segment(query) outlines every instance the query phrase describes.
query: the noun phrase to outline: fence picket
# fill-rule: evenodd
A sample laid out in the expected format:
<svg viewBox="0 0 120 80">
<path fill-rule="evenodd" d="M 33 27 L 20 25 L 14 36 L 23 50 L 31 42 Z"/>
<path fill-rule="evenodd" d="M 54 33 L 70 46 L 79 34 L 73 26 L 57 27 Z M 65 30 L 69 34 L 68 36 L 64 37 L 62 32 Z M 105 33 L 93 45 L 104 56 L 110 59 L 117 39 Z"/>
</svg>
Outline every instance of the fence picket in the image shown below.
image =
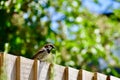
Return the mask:
<svg viewBox="0 0 120 80">
<path fill-rule="evenodd" d="M 33 67 L 34 61 L 23 57 L 20 57 L 20 80 L 33 80 Z"/>
<path fill-rule="evenodd" d="M 66 67 L 64 71 L 64 80 L 69 80 L 68 77 L 69 79 L 68 74 L 68 67 Z"/>
<path fill-rule="evenodd" d="M 16 78 L 15 73 L 16 75 L 16 64 L 15 66 L 16 62 L 16 58 L 18 57 L 8 54 L 5 54 L 3 58 L 4 58 L 4 64 L 5 62 L 3 70 L 4 69 L 6 71 L 7 79 L 10 80 L 15 80 Z"/>
<path fill-rule="evenodd" d="M 71 80 L 77 80 L 78 78 L 79 70 L 72 68 L 68 67 L 68 79 Z"/>
<path fill-rule="evenodd" d="M 38 66 L 36 58 L 34 61 L 33 70 L 33 80 L 37 80 L 37 74 Z"/>
<path fill-rule="evenodd" d="M 112 76 L 108 76 L 107 80 L 120 80 L 120 78 L 119 78 Z"/>
<path fill-rule="evenodd" d="M 37 77 L 38 75 L 38 80 L 49 80 L 49 74 L 48 76 L 50 64 L 49 63 L 37 61 L 38 65 L 38 69 L 36 70 L 38 70 L 37 75 L 38 73 Z"/>
<path fill-rule="evenodd" d="M 3 78 L 1 79 L 14 80 L 16 79 L 16 76 L 14 76 L 16 73 L 16 68 L 15 64 L 16 60 L 16 56 L 14 56 L 9 54 L 5 54 L 2 52 L 0 52 L 0 79 Z"/>
<path fill-rule="evenodd" d="M 94 74 L 91 72 L 84 70 L 81 69 L 79 72 L 79 79 L 77 80 L 93 80 Z"/>
<path fill-rule="evenodd" d="M 119 78 L 112 76 L 108 76 L 97 72 L 93 73 L 85 70 L 78 70 L 70 67 L 66 67 L 55 64 L 54 65 L 46 62 L 42 62 L 38 60 L 33 60 L 26 58 L 18 56 L 15 56 L 10 54 L 6 54 L 0 53 L 0 80 L 3 80 L 4 75 L 1 79 L 1 75 L 4 71 L 5 72 L 7 76 L 7 80 L 120 80 L 120 78 Z"/>
<path fill-rule="evenodd" d="M 1 52 L 0 55 L 0 77 L 1 79 L 2 68 L 3 62 L 2 58 L 3 60 L 3 56 Z"/>
<path fill-rule="evenodd" d="M 64 73 L 65 67 L 58 65 L 55 64 L 54 67 L 54 80 L 64 80 Z"/>
<path fill-rule="evenodd" d="M 16 60 L 16 80 L 20 80 L 20 56 L 18 56 Z"/>
<path fill-rule="evenodd" d="M 99 73 L 95 72 L 97 73 L 94 73 L 94 80 L 107 80 L 107 76 L 103 74 Z"/>
</svg>

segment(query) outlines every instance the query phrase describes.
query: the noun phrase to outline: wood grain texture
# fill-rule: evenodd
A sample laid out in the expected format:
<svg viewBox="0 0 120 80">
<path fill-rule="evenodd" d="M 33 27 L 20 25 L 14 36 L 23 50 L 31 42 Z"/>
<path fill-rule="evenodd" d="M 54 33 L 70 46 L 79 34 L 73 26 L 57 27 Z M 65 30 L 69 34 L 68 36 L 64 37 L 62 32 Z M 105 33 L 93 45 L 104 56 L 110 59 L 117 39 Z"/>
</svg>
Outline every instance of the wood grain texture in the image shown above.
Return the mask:
<svg viewBox="0 0 120 80">
<path fill-rule="evenodd" d="M 20 80 L 20 56 L 18 56 L 16 60 L 16 80 Z"/>
<path fill-rule="evenodd" d="M 84 70 L 81 69 L 79 72 L 78 80 L 93 80 L 94 74 L 94 73 Z"/>
<path fill-rule="evenodd" d="M 54 74 L 52 80 L 120 80 L 120 78 L 119 78 L 112 76 L 108 76 L 97 72 L 93 73 L 85 70 L 78 70 L 70 67 L 66 67 L 55 64 L 54 65 L 46 62 L 42 62 L 38 60 L 33 60 L 26 58 L 18 56 L 15 56 L 13 55 L 0 53 L 0 72 L 5 71 L 7 75 L 7 80 L 48 80 L 52 79 L 50 78 L 52 73 Z M 1 69 L 2 66 L 2 71 Z M 52 71 L 54 72 L 51 72 Z M 1 80 L 1 77 L 0 79 Z"/>
<path fill-rule="evenodd" d="M 7 79 L 10 80 L 16 80 L 16 60 L 17 56 L 12 55 L 8 54 L 5 54 L 4 59 L 5 67 L 4 67 L 6 71 Z"/>
<path fill-rule="evenodd" d="M 3 62 L 3 53 L 0 53 L 0 79 L 1 77 L 2 70 Z"/>
<path fill-rule="evenodd" d="M 19 80 L 33 80 L 33 68 L 34 60 L 29 59 L 22 57 L 20 57 L 20 77 L 21 79 Z"/>
<path fill-rule="evenodd" d="M 107 76 L 103 74 L 95 72 L 94 75 L 94 80 L 107 80 Z"/>
<path fill-rule="evenodd" d="M 109 76 L 108 75 L 107 80 L 120 80 L 120 78 L 118 78 L 113 76 Z"/>
<path fill-rule="evenodd" d="M 55 64 L 54 67 L 54 80 L 64 80 L 64 73 L 65 67 Z"/>
<path fill-rule="evenodd" d="M 78 78 L 79 70 L 72 68 L 68 67 L 68 79 L 71 80 L 77 80 Z"/>
<path fill-rule="evenodd" d="M 37 59 L 34 60 L 33 73 L 33 80 L 37 80 L 37 74 L 38 68 Z"/>
<path fill-rule="evenodd" d="M 69 75 L 68 72 L 68 67 L 66 67 L 64 71 L 64 80 L 69 80 L 68 75 Z"/>
<path fill-rule="evenodd" d="M 44 62 L 42 62 L 38 61 L 38 67 L 37 71 L 38 69 L 37 75 L 38 73 L 37 77 L 38 75 L 38 80 L 49 80 L 49 69 L 50 63 Z"/>
</svg>

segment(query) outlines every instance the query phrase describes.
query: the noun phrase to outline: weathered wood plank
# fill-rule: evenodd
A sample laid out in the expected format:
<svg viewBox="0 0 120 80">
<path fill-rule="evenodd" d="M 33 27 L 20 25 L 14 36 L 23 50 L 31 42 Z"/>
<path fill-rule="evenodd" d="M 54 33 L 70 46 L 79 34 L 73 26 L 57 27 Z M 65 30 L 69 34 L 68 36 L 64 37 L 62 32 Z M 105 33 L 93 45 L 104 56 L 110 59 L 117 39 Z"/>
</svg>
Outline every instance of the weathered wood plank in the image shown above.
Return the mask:
<svg viewBox="0 0 120 80">
<path fill-rule="evenodd" d="M 0 78 L 1 80 L 1 76 L 2 70 L 3 60 L 2 61 L 3 57 L 2 53 L 0 53 Z"/>
<path fill-rule="evenodd" d="M 2 59 L 1 61 L 2 57 L 2 53 L 0 53 L 0 70 L 2 66 L 1 62 L 2 64 Z"/>
<path fill-rule="evenodd" d="M 99 73 L 95 72 L 97 73 L 94 73 L 94 80 L 107 80 L 107 76 L 103 74 Z"/>
<path fill-rule="evenodd" d="M 33 68 L 34 60 L 32 60 L 22 57 L 20 57 L 20 80 L 33 80 Z"/>
<path fill-rule="evenodd" d="M 10 80 L 16 80 L 16 74 L 15 76 L 16 72 L 16 59 L 17 57 L 13 55 L 7 54 L 5 54 L 4 57 L 4 61 L 5 67 L 4 67 L 6 70 L 7 79 Z"/>
<path fill-rule="evenodd" d="M 38 75 L 38 80 L 49 80 L 49 71 L 50 63 L 42 62 L 38 61 L 37 64 L 38 64 L 38 68 L 37 71 L 38 69 L 37 75 L 38 73 L 37 77 Z"/>
<path fill-rule="evenodd" d="M 84 70 L 81 69 L 79 72 L 79 75 L 78 80 L 93 80 L 94 74 L 94 73 Z"/>
<path fill-rule="evenodd" d="M 68 79 L 69 77 L 68 75 L 69 71 L 68 73 L 68 67 L 66 67 L 64 73 L 64 80 L 70 80 Z"/>
<path fill-rule="evenodd" d="M 107 80 L 120 80 L 120 78 L 119 78 L 112 76 L 108 76 Z"/>
<path fill-rule="evenodd" d="M 3 54 L 4 53 L 0 52 L 0 70 L 3 65 Z"/>
<path fill-rule="evenodd" d="M 78 78 L 79 70 L 72 68 L 68 67 L 68 80 L 77 80 Z"/>
<path fill-rule="evenodd" d="M 20 56 L 18 56 L 16 60 L 16 80 L 20 80 Z"/>
<path fill-rule="evenodd" d="M 0 75 L 1 73 L 1 67 L 3 67 L 2 71 L 3 70 L 4 70 L 7 76 L 6 75 L 7 79 L 8 80 L 50 80 L 50 77 L 52 73 L 50 73 L 53 68 L 54 73 L 53 71 L 54 76 L 53 74 L 53 80 L 120 80 L 120 78 L 119 78 L 112 76 L 107 76 L 103 74 L 99 73 L 94 73 L 84 70 L 78 70 L 73 68 L 61 66 L 56 64 L 54 64 L 54 66 L 49 63 L 43 62 L 41 62 L 37 60 L 33 60 L 22 57 L 17 56 L 19 57 L 13 55 L 0 53 Z M 1 77 L 0 79 L 1 80 Z"/>
<path fill-rule="evenodd" d="M 34 60 L 33 73 L 33 80 L 37 80 L 37 74 L 38 68 L 37 59 Z"/>
<path fill-rule="evenodd" d="M 64 80 L 64 75 L 65 67 L 55 64 L 54 67 L 54 71 L 53 69 L 54 73 L 54 80 Z"/>
</svg>

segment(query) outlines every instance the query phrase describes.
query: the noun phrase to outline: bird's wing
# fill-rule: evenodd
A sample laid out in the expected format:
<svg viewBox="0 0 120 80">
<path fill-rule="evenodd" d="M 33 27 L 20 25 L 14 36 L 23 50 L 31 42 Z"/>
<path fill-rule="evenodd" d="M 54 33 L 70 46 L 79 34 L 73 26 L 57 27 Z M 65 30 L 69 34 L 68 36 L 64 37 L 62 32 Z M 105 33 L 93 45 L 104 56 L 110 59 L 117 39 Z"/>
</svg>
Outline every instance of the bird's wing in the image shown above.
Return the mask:
<svg viewBox="0 0 120 80">
<path fill-rule="evenodd" d="M 39 50 L 32 58 L 33 59 L 37 58 L 38 56 L 45 52 L 45 48 L 44 50 L 43 48 Z"/>
</svg>

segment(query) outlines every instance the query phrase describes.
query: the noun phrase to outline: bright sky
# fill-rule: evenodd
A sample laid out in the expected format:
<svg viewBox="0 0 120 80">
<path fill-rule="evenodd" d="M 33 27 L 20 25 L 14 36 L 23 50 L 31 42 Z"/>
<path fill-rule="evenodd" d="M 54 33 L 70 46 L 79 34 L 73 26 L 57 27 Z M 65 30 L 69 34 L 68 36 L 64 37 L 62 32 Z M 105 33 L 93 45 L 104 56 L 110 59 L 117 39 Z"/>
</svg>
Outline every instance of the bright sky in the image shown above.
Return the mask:
<svg viewBox="0 0 120 80">
<path fill-rule="evenodd" d="M 118 2 L 115 0 L 98 0 L 98 3 L 93 2 L 96 0 L 82 0 L 82 4 L 84 8 L 85 7 L 90 11 L 94 13 L 103 14 L 105 14 L 112 13 L 114 9 L 120 9 L 120 2 Z"/>
</svg>

